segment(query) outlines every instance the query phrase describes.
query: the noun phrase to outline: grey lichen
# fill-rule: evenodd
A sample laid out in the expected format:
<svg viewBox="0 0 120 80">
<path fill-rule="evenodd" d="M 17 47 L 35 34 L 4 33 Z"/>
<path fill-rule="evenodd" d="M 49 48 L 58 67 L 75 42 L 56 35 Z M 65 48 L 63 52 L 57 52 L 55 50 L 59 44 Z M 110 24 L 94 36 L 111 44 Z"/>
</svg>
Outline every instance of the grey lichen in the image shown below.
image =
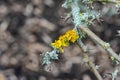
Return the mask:
<svg viewBox="0 0 120 80">
<path fill-rule="evenodd" d="M 112 80 L 115 80 L 116 76 L 117 77 L 119 70 L 117 68 L 112 74 Z"/>
<path fill-rule="evenodd" d="M 76 27 L 80 25 L 87 26 L 92 23 L 95 18 L 99 18 L 100 15 L 99 12 L 91 9 L 90 8 L 89 4 L 90 6 L 90 0 L 81 0 L 83 1 L 79 0 L 66 0 L 64 4 L 62 5 L 64 8 L 68 8 L 71 4 L 72 11 L 71 11 L 74 21 L 73 20 L 75 27 Z"/>
<path fill-rule="evenodd" d="M 43 64 L 48 64 L 46 65 L 51 64 L 51 60 L 58 60 L 58 53 L 59 51 L 55 49 L 50 52 L 46 52 L 44 55 L 43 62 Z"/>
<path fill-rule="evenodd" d="M 71 5 L 71 2 L 72 4 L 74 0 L 66 0 L 62 5 L 62 7 L 67 8 Z"/>
</svg>

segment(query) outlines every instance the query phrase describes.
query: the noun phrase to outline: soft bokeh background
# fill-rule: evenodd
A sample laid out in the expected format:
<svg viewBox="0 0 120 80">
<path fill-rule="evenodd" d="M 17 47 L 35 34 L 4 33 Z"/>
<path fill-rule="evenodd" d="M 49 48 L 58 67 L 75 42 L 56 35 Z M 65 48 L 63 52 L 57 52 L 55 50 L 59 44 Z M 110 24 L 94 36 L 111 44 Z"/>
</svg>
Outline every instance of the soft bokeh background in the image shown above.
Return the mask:
<svg viewBox="0 0 120 80">
<path fill-rule="evenodd" d="M 73 28 L 73 26 L 70 20 L 66 22 L 65 23 L 64 18 L 66 15 L 67 10 L 63 9 L 61 6 L 64 1 L 65 0 L 0 0 L 0 80 L 96 80 L 94 75 L 93 74 L 89 69 L 87 64 L 82 62 L 82 56 L 81 51 L 77 45 L 73 44 L 67 48 L 63 48 L 65 49 L 65 53 L 63 54 L 60 53 L 60 60 L 52 63 L 51 65 L 47 66 L 43 66 L 42 63 L 42 53 L 52 50 L 51 46 L 50 48 L 50 43 L 56 39 L 57 39 L 59 35 L 63 34 L 68 30 Z M 120 53 L 120 38 L 117 34 L 117 30 L 120 30 L 120 16 L 119 14 L 112 16 L 103 14 L 105 15 L 102 17 L 102 21 L 95 21 L 95 22 L 94 26 L 90 26 L 90 29 L 94 31 L 99 37 L 105 41 L 110 43 L 115 52 Z M 87 38 L 86 38 L 83 40 L 88 47 L 89 51 L 89 55 L 95 64 L 100 66 L 99 70 L 100 74 L 104 77 L 104 80 L 111 80 L 111 75 L 108 73 L 113 73 L 115 69 L 119 69 L 120 72 L 120 66 L 115 66 L 115 63 L 111 61 L 107 52 L 103 50 L 100 46 L 95 44 L 91 39 Z M 116 80 L 120 80 L 120 74 L 119 72 Z M 98 1 L 97 6 L 99 5 L 102 10 L 104 7 L 101 8 L 102 4 L 101 5 Z M 110 7 L 109 5 L 109 8 L 104 8 L 109 11 Z"/>
</svg>

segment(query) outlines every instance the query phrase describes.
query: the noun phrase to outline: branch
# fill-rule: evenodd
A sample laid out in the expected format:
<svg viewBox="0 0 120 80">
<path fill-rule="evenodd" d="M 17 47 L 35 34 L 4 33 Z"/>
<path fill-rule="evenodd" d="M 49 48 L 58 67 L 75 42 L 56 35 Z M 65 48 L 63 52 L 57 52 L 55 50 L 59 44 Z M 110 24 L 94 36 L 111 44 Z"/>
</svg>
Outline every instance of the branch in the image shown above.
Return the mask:
<svg viewBox="0 0 120 80">
<path fill-rule="evenodd" d="M 117 60 L 120 62 L 120 58 L 117 54 L 117 52 L 116 54 L 110 46 L 109 43 L 107 43 L 102 40 L 89 29 L 90 28 L 84 27 L 79 27 L 79 29 L 80 29 L 84 32 L 94 41 L 102 47 L 108 52 L 109 52 L 111 56 L 112 56 Z"/>
<path fill-rule="evenodd" d="M 117 1 L 107 0 L 108 1 L 104 0 L 92 0 L 90 1 L 96 2 L 97 1 L 109 3 L 120 4 L 120 1 L 116 0 Z"/>
<path fill-rule="evenodd" d="M 99 80 L 103 80 L 101 76 L 98 71 L 97 71 L 95 66 L 88 56 L 87 53 L 88 52 L 85 45 L 84 45 L 80 39 L 79 39 L 77 43 L 78 43 L 79 46 L 82 50 L 83 55 L 86 60 L 87 58 L 87 62 L 89 66 L 97 78 Z"/>
</svg>

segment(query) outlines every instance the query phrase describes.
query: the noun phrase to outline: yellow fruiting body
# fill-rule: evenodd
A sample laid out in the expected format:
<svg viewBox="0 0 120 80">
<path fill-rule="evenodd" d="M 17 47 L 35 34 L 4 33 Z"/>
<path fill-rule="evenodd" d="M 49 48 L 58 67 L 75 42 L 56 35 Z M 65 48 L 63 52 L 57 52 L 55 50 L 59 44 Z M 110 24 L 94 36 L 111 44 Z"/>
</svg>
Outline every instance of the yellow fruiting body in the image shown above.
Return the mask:
<svg viewBox="0 0 120 80">
<path fill-rule="evenodd" d="M 64 52 L 63 47 L 68 47 L 70 43 L 70 42 L 75 43 L 75 42 L 79 37 L 79 36 L 75 30 L 74 29 L 72 30 L 67 31 L 64 35 L 60 36 L 58 40 L 54 40 L 56 41 L 51 44 L 51 45 L 55 47 L 57 49 L 58 49 L 63 53 Z"/>
</svg>

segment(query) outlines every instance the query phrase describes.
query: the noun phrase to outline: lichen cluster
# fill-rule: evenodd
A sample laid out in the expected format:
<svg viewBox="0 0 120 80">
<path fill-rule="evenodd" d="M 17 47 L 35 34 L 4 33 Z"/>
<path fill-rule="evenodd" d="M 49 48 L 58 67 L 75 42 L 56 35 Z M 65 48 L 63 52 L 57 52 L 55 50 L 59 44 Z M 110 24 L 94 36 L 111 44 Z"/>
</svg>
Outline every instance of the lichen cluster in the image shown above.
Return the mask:
<svg viewBox="0 0 120 80">
<path fill-rule="evenodd" d="M 51 44 L 51 45 L 62 52 L 63 53 L 64 52 L 63 47 L 65 47 L 69 46 L 70 42 L 72 43 L 76 43 L 75 42 L 79 37 L 79 36 L 75 30 L 74 29 L 72 30 L 67 31 L 64 35 L 60 36 L 58 40 L 54 40 L 56 41 Z"/>
<path fill-rule="evenodd" d="M 68 31 L 63 35 L 62 35 L 58 38 L 59 39 L 54 41 L 56 42 L 51 43 L 52 47 L 55 49 L 49 52 L 46 52 L 43 59 L 43 64 L 47 64 L 47 65 L 51 63 L 51 60 L 58 60 L 58 53 L 61 52 L 63 53 L 64 51 L 63 47 L 67 47 L 71 44 L 69 43 L 75 43 L 76 42 L 79 37 L 80 39 L 80 37 L 77 32 L 77 31 L 73 29 Z"/>
</svg>

